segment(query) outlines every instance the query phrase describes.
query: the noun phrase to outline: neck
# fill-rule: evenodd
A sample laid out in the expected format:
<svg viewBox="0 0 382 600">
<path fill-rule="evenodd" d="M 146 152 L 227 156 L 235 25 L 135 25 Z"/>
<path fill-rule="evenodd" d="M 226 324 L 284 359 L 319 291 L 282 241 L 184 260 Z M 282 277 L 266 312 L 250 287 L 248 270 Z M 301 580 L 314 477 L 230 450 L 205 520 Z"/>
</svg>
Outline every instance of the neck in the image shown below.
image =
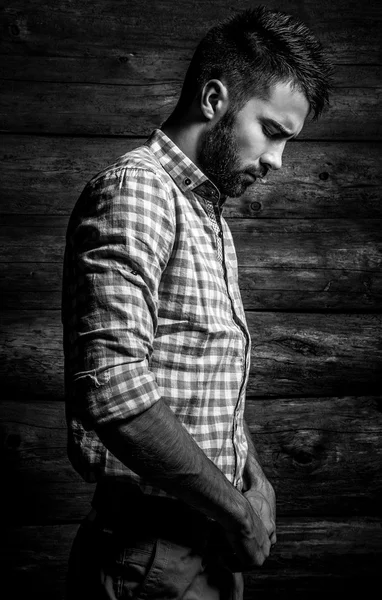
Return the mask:
<svg viewBox="0 0 382 600">
<path fill-rule="evenodd" d="M 197 158 L 198 156 L 198 148 L 203 129 L 203 123 L 193 121 L 189 118 L 185 117 L 182 121 L 169 119 L 161 126 L 161 130 L 172 140 L 175 145 L 179 147 L 182 151 L 193 163 L 199 167 Z"/>
</svg>

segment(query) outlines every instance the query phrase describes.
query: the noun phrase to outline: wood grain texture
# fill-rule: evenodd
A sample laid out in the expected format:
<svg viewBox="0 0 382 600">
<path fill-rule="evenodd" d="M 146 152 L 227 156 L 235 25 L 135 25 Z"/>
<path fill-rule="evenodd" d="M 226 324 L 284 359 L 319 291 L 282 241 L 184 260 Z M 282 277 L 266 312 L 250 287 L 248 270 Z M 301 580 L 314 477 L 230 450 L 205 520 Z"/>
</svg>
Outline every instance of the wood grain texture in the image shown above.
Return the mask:
<svg viewBox="0 0 382 600">
<path fill-rule="evenodd" d="M 229 217 L 246 218 L 375 218 L 382 218 L 382 206 L 381 147 L 379 143 L 362 143 L 296 142 L 287 145 L 284 155 L 284 164 L 281 170 L 270 175 L 266 184 L 254 184 L 241 199 L 228 199 L 224 207 L 224 214 Z M 0 208 L 1 213 L 26 214 L 69 215 L 81 191 L 89 179 L 121 155 L 143 143 L 145 138 L 68 138 L 20 135 L 6 135 L 2 140 L 0 193 L 2 198 Z"/>
<path fill-rule="evenodd" d="M 173 110 L 181 87 L 174 83 L 129 86 L 92 84 L 78 84 L 43 82 L 29 82 L 1 80 L 0 85 L 0 128 L 2 132 L 76 135 L 119 136 L 141 136 L 148 135 L 152 129 L 161 125 Z M 303 139 L 332 140 L 382 140 L 382 113 L 379 89 L 349 88 L 339 88 L 334 91 L 331 109 L 317 122 L 307 122 L 299 137 Z"/>
<path fill-rule="evenodd" d="M 262 567 L 252 574 L 246 574 L 245 600 L 253 600 L 255 593 L 264 593 L 269 599 L 284 598 L 321 598 L 323 593 L 329 597 L 362 592 L 368 587 L 379 584 L 378 574 L 381 557 L 382 531 L 379 521 L 371 518 L 335 519 L 324 519 L 300 518 L 296 519 L 280 519 L 278 524 L 279 538 L 270 557 Z M 15 528 L 6 547 L 1 548 L 1 560 L 7 569 L 12 569 L 14 574 L 12 588 L 13 597 L 19 599 L 36 595 L 43 600 L 64 600 L 64 584 L 70 547 L 78 528 L 77 524 L 42 526 L 27 526 Z"/>
<path fill-rule="evenodd" d="M 290 219 L 237 220 L 229 220 L 229 225 L 233 235 L 239 266 L 252 266 L 294 268 L 327 268 L 330 264 L 339 268 L 370 269 L 379 269 L 382 263 L 382 246 L 381 225 L 378 219 L 360 219 L 356 221 L 345 219 L 324 219 L 320 220 Z"/>
<path fill-rule="evenodd" d="M 321 40 L 335 64 L 333 106 L 316 124 L 307 123 L 299 141 L 286 147 L 284 168 L 237 200 L 228 199 L 224 208 L 238 249 L 241 288 L 253 343 L 246 416 L 265 471 L 276 487 L 278 502 L 278 543 L 263 568 L 246 575 L 245 600 L 257 598 L 298 600 L 361 596 L 380 584 L 382 538 L 381 517 L 382 484 L 381 461 L 382 256 L 381 149 L 381 3 L 374 0 L 361 3 L 344 0 L 285 0 L 281 8 L 302 18 Z M 41 600 L 64 600 L 64 581 L 69 550 L 80 519 L 86 514 L 94 487 L 84 482 L 68 462 L 63 394 L 63 365 L 60 316 L 61 272 L 66 221 L 79 194 L 90 177 L 125 152 L 140 144 L 154 127 L 160 125 L 173 108 L 196 43 L 215 22 L 253 4 L 252 0 L 195 0 L 142 2 L 138 0 L 11 0 L 0 8 L 0 129 L 3 133 L 0 183 L 2 226 L 0 249 L 0 307 L 4 309 L 0 324 L 0 387 L 2 395 L 0 430 L 3 465 L 3 497 L 8 530 L 0 545 L 1 561 L 11 578 L 13 599 L 37 597 Z M 268 7 L 280 8 L 279 0 L 263 0 Z"/>
<path fill-rule="evenodd" d="M 382 224 L 380 219 L 249 219 L 227 218 L 235 242 L 239 264 L 239 281 L 246 310 L 311 310 L 315 311 L 332 310 L 378 311 L 381 305 Z M 62 264 L 66 229 L 68 217 L 44 215 L 24 215 L 10 214 L 1 216 L 2 231 L 0 253 L 0 305 L 4 308 L 60 308 Z"/>
<path fill-rule="evenodd" d="M 270 268 L 275 267 L 304 269 L 333 268 L 371 271 L 380 269 L 382 261 L 382 252 L 381 219 L 360 219 L 356 221 L 348 219 L 323 219 L 319 220 L 291 219 L 276 219 L 247 220 L 231 219 L 227 220 L 235 242 L 239 266 L 244 267 L 252 266 Z M 62 262 L 68 217 L 2 215 L 1 218 L 3 246 L 0 250 L 0 262 Z"/>
<path fill-rule="evenodd" d="M 246 419 L 264 469 L 277 491 L 279 513 L 283 515 L 292 514 L 311 514 L 344 515 L 347 511 L 362 514 L 381 514 L 382 487 L 381 452 L 382 404 L 381 397 L 349 397 L 326 398 L 268 399 L 262 400 L 247 398 L 246 407 Z"/>
<path fill-rule="evenodd" d="M 6 215 L 0 217 L 0 223 L 2 230 L 2 252 L 0 249 L 0 262 L 13 262 L 17 257 L 17 262 L 47 262 L 60 263 L 62 266 L 66 231 L 68 221 L 68 217 L 49 217 L 14 215 Z"/>
<path fill-rule="evenodd" d="M 176 50 L 161 47 L 149 48 L 142 46 L 133 52 L 123 53 L 119 56 L 57 56 L 8 54 L 0 64 L 0 79 L 19 81 L 43 81 L 47 82 L 128 85 L 139 85 L 153 83 L 157 84 L 174 83 L 182 84 L 187 68 L 192 56 L 192 50 Z M 335 65 L 333 76 L 333 83 L 335 88 L 376 88 L 381 87 L 382 66 L 378 65 L 340 65 Z M 13 49 L 18 53 L 18 45 Z"/>
<path fill-rule="evenodd" d="M 239 283 L 245 310 L 326 311 L 356 311 L 360 313 L 370 311 L 380 311 L 382 298 L 382 275 L 379 271 L 336 268 L 288 268 L 273 266 L 268 268 L 264 267 L 248 266 L 239 268 Z M 13 295 L 16 302 L 20 294 Z"/>
<path fill-rule="evenodd" d="M 281 268 L 276 265 L 269 267 L 253 266 L 239 267 L 239 283 L 245 310 L 324 311 L 346 311 L 367 312 L 380 310 L 382 298 L 382 274 L 380 270 L 355 270 L 331 267 L 325 268 Z M 0 263 L 0 309 L 43 310 L 50 309 L 61 310 L 62 263 L 40 262 Z"/>
<path fill-rule="evenodd" d="M 382 397 L 349 397 L 291 398 L 261 399 L 247 398 L 246 418 L 264 470 L 276 489 L 278 516 L 319 515 L 381 515 L 382 473 L 380 467 L 382 456 Z M 5 468 L 3 501 L 6 505 L 8 522 L 12 521 L 16 524 L 39 524 L 82 519 L 89 509 L 94 485 L 85 483 L 72 467 L 67 457 L 67 434 L 63 402 L 38 402 L 31 394 L 20 403 L 9 393 L 9 399 L 4 401 L 0 427 Z"/>
<path fill-rule="evenodd" d="M 250 0 L 237 0 L 233 6 L 225 0 L 215 0 L 212 4 L 201 0 L 182 0 L 175 9 L 172 0 L 163 0 L 150 4 L 149 10 L 138 0 L 129 0 L 127 11 L 126 3 L 113 0 L 62 0 L 54 5 L 46 0 L 36 3 L 25 0 L 13 0 L 5 9 L 2 15 L 3 40 L 0 51 L 5 54 L 82 57 L 119 57 L 140 56 L 143 51 L 162 54 L 168 49 L 189 57 L 197 43 L 211 26 L 219 20 L 232 16 L 233 11 L 254 7 Z M 307 0 L 302 4 L 293 0 L 284 0 L 282 9 L 298 16 L 311 27 L 336 63 L 379 64 L 381 8 L 376 0 L 361 4 L 342 0 L 323 0 L 319 5 L 313 0 Z M 280 9 L 280 4 L 275 0 L 264 0 L 263 4 L 271 8 Z"/>
<path fill-rule="evenodd" d="M 304 518 L 296 520 L 280 520 L 278 541 L 271 556 L 260 570 L 246 576 L 245 600 L 253 600 L 256 594 L 261 592 L 268 597 L 292 599 L 296 597 L 320 599 L 324 594 L 329 598 L 350 596 L 354 594 L 361 595 L 368 585 L 376 585 L 379 580 L 379 569 L 378 564 L 380 560 L 382 527 L 378 519 L 318 520 Z"/>
<path fill-rule="evenodd" d="M 328 394 L 332 395 L 357 394 L 372 394 L 379 393 L 382 377 L 380 366 L 382 356 L 381 335 L 382 319 L 381 315 L 332 314 L 328 313 L 318 314 L 256 313 L 248 312 L 247 319 L 252 340 L 251 369 L 247 392 L 257 395 L 275 396 L 284 394 L 296 396 Z"/>
<path fill-rule="evenodd" d="M 247 312 L 247 319 L 252 339 L 252 363 L 247 392 L 258 397 L 344 395 L 373 395 L 379 393 L 382 380 L 380 366 L 382 358 L 381 334 L 382 330 L 382 318 L 380 314 L 331 314 L 267 312 Z M 30 394 L 37 398 L 61 400 L 63 392 L 63 369 L 60 313 L 56 311 L 4 311 L 0 326 L 1 341 L 0 368 L 0 380 L 4 393 L 14 393 L 15 398 L 25 398 Z"/>
</svg>

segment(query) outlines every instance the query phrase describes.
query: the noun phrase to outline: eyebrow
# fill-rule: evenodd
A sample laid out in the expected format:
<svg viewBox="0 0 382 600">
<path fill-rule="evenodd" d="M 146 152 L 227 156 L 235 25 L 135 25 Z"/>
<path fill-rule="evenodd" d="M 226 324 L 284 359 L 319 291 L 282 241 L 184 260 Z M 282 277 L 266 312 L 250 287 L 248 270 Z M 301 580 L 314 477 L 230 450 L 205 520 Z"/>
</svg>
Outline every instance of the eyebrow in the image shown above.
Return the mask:
<svg viewBox="0 0 382 600">
<path fill-rule="evenodd" d="M 276 121 L 271 118 L 267 117 L 263 118 L 264 123 L 270 124 L 277 129 L 282 136 L 292 139 L 297 137 L 297 134 L 294 134 L 288 130 L 282 125 Z"/>
</svg>

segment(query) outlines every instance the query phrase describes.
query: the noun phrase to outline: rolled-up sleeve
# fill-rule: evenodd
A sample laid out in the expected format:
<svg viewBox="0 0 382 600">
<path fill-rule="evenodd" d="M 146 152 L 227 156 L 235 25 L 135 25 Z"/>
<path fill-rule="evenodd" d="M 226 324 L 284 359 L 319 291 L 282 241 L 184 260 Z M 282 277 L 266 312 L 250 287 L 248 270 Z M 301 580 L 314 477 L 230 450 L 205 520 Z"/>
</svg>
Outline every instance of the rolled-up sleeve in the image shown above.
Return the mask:
<svg viewBox="0 0 382 600">
<path fill-rule="evenodd" d="M 85 429 L 94 429 L 111 421 L 129 418 L 147 409 L 159 399 L 160 395 L 154 374 L 150 371 L 149 364 L 157 323 L 158 288 L 162 274 L 171 255 L 175 233 L 175 219 L 174 210 L 163 183 L 157 174 L 146 169 L 133 168 L 116 170 L 103 174 L 88 184 L 79 199 L 68 226 L 65 256 L 63 291 L 63 311 L 66 395 L 70 400 L 72 410 L 80 416 Z"/>
</svg>

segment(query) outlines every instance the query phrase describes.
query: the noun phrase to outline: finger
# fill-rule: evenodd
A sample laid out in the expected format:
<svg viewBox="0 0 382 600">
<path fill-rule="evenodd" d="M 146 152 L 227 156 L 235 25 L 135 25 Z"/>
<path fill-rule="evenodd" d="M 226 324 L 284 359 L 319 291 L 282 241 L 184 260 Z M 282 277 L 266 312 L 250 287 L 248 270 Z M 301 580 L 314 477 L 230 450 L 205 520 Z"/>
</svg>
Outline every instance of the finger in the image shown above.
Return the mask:
<svg viewBox="0 0 382 600">
<path fill-rule="evenodd" d="M 267 522 L 266 527 L 268 535 L 271 545 L 274 545 L 276 542 L 276 528 L 275 524 L 272 520 Z"/>
<path fill-rule="evenodd" d="M 271 545 L 270 540 L 269 538 L 263 546 L 263 553 L 265 558 L 269 557 L 270 553 Z"/>
<path fill-rule="evenodd" d="M 270 524 L 271 524 L 270 528 L 271 532 L 270 535 L 276 531 L 276 524 L 274 520 L 272 519 L 270 519 Z"/>
<path fill-rule="evenodd" d="M 265 527 L 267 531 L 268 537 L 271 538 L 273 534 L 274 534 L 276 529 L 275 522 L 271 519 L 265 519 L 264 522 Z"/>
</svg>

